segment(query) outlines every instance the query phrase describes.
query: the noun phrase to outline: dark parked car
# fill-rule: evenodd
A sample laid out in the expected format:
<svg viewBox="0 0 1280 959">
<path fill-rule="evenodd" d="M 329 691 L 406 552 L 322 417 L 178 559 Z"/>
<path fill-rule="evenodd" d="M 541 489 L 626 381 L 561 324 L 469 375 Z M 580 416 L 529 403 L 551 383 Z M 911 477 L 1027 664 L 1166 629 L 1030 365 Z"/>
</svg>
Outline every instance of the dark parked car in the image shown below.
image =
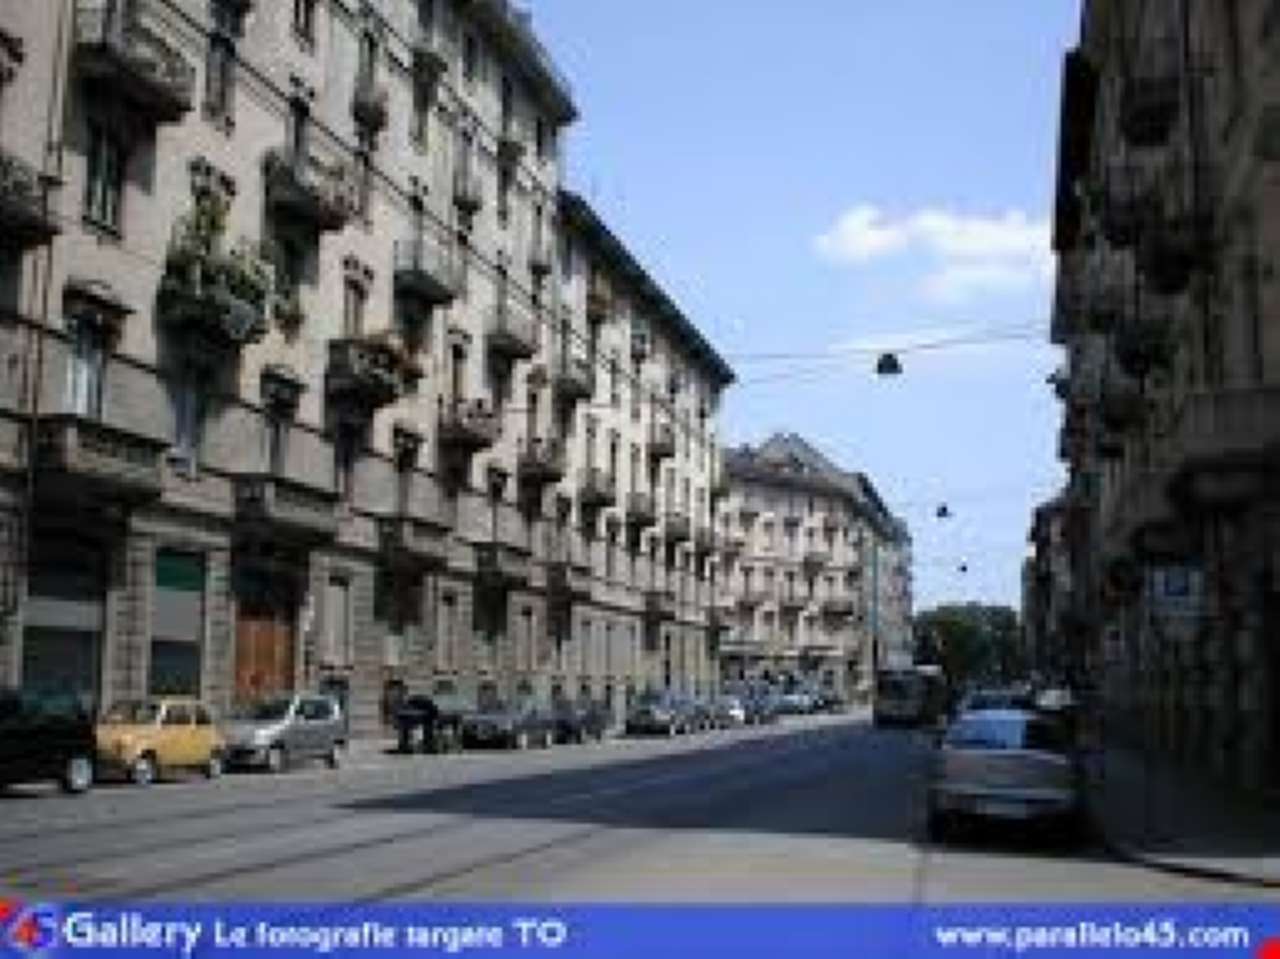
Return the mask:
<svg viewBox="0 0 1280 959">
<path fill-rule="evenodd" d="M 583 743 L 593 740 L 602 741 L 609 726 L 609 715 L 605 704 L 596 701 L 582 702 L 563 700 L 553 705 L 552 710 L 555 726 L 555 741 L 559 743 Z"/>
<path fill-rule="evenodd" d="M 552 745 L 555 738 L 555 720 L 552 714 L 531 701 L 523 701 L 513 704 L 491 703 L 464 718 L 462 725 L 462 737 L 465 745 L 502 747 L 523 750 L 535 745 L 545 747 Z"/>
<path fill-rule="evenodd" d="M 26 782 L 55 781 L 67 793 L 83 793 L 91 787 L 94 777 L 96 742 L 94 721 L 74 695 L 47 695 L 0 689 L 0 787 Z"/>
<path fill-rule="evenodd" d="M 687 731 L 689 727 L 690 715 L 684 703 L 667 693 L 663 692 L 649 691 L 638 696 L 628 713 L 625 730 L 629 735 L 649 733 L 658 733 L 670 736 Z"/>
<path fill-rule="evenodd" d="M 465 718 L 473 712 L 460 699 L 449 695 L 432 696 L 425 694 L 410 694 L 403 700 L 395 715 L 398 737 L 398 747 L 401 752 L 421 752 L 443 753 L 459 751 L 463 744 L 463 727 Z"/>
<path fill-rule="evenodd" d="M 757 691 L 743 697 L 742 701 L 745 713 L 745 717 L 747 725 L 762 725 L 774 722 L 779 718 L 776 705 L 772 697 L 767 693 Z"/>
</svg>

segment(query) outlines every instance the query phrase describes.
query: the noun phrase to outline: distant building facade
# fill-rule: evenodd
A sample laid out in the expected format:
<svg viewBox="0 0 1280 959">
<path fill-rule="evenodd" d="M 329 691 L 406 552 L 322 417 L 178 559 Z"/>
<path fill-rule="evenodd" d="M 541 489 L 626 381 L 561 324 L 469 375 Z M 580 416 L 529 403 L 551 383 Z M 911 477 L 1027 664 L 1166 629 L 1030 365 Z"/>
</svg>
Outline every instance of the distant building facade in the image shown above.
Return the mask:
<svg viewBox="0 0 1280 959">
<path fill-rule="evenodd" d="M 758 446 L 725 451 L 727 493 L 716 531 L 719 544 L 718 589 L 714 601 L 722 677 L 730 682 L 753 678 L 787 679 L 837 690 L 848 696 L 867 695 L 876 665 L 911 664 L 913 652 L 910 540 L 905 525 L 890 514 L 866 476 L 841 470 L 796 434 L 779 434 Z"/>
</svg>

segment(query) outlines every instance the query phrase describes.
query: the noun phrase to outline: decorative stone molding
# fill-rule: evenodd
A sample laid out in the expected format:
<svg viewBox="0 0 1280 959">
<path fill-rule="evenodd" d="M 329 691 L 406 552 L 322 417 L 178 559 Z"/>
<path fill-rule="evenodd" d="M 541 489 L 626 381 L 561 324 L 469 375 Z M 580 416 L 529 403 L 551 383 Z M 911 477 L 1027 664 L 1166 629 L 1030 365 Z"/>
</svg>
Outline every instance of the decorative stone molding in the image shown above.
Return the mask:
<svg viewBox="0 0 1280 959">
<path fill-rule="evenodd" d="M 65 316 L 79 323 L 86 324 L 98 329 L 111 341 L 117 338 L 124 322 L 135 310 L 121 299 L 113 287 L 108 282 L 73 275 L 67 281 L 64 288 L 64 299 L 63 308 Z"/>
<path fill-rule="evenodd" d="M 14 79 L 25 58 L 24 44 L 22 38 L 0 29 L 0 90 Z"/>
<path fill-rule="evenodd" d="M 302 393 L 306 391 L 307 385 L 299 374 L 286 364 L 268 364 L 262 371 L 260 389 L 263 404 L 275 415 L 291 419 L 296 413 Z"/>
</svg>

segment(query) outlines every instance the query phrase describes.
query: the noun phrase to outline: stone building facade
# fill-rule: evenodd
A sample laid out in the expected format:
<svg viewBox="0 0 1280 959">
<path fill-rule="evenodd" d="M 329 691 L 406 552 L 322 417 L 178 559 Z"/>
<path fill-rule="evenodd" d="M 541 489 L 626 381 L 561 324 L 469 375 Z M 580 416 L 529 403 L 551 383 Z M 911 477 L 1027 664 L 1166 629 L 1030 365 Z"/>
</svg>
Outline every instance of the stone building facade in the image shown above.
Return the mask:
<svg viewBox="0 0 1280 959">
<path fill-rule="evenodd" d="M 756 448 L 744 447 L 725 451 L 727 494 L 717 530 L 721 557 L 715 601 L 722 675 L 729 682 L 758 678 L 781 679 L 832 689 L 850 697 L 868 696 L 876 666 L 912 662 L 910 544 L 905 525 L 888 512 L 868 478 L 842 470 L 796 434 L 778 434 Z"/>
<path fill-rule="evenodd" d="M 1079 46 L 1066 55 L 1054 237 L 1059 268 L 1052 336 L 1069 358 L 1055 385 L 1065 407 L 1060 450 L 1072 476 L 1060 503 L 1073 574 L 1056 638 L 1077 679 L 1101 692 L 1117 738 L 1127 734 L 1249 790 L 1280 790 L 1280 500 L 1276 496 L 1280 441 L 1280 298 L 1275 283 L 1280 197 L 1273 172 L 1280 155 L 1280 82 L 1272 67 L 1280 31 L 1273 4 L 1260 1 L 1138 3 L 1086 0 Z"/>
<path fill-rule="evenodd" d="M 577 115 L 571 92 L 521 14 L 502 0 L 55 0 L 6 4 L 0 14 L 0 498 L 0 682 L 75 688 L 96 702 L 160 692 L 197 692 L 218 705 L 276 690 L 322 687 L 344 697 L 357 734 L 377 730 L 389 695 L 407 687 L 481 698 L 593 696 L 624 710 L 628 694 L 654 684 L 706 691 L 713 681 L 705 540 L 681 534 L 696 517 L 707 523 L 719 457 L 716 412 L 733 373 L 581 199 L 562 189 L 562 139 Z M 643 489 L 658 495 L 661 523 L 629 538 L 625 497 Z M 649 486 L 626 485 L 627 464 L 638 447 Z"/>
</svg>

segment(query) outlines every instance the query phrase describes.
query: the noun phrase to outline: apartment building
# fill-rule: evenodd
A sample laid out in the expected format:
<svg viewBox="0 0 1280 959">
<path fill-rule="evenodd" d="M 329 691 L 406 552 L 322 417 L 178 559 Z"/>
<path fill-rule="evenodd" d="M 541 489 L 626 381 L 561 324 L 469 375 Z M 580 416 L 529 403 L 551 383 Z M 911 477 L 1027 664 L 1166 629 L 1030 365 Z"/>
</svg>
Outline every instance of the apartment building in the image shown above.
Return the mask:
<svg viewBox="0 0 1280 959">
<path fill-rule="evenodd" d="M 1280 789 L 1280 519 L 1275 482 L 1280 433 L 1280 301 L 1271 278 L 1280 222 L 1280 187 L 1270 172 L 1280 155 L 1280 82 L 1271 68 L 1279 29 L 1272 5 L 1258 0 L 1183 0 L 1154 4 L 1085 0 L 1079 45 L 1065 59 L 1054 243 L 1059 269 L 1051 337 L 1069 357 L 1054 385 L 1065 407 L 1059 450 L 1072 475 L 1062 501 L 1072 574 L 1055 637 L 1079 677 L 1102 692 L 1117 736 L 1130 731 L 1145 743 L 1248 790 Z"/>
<path fill-rule="evenodd" d="M 750 678 L 789 679 L 836 690 L 848 696 L 867 696 L 876 665 L 911 658 L 910 548 L 905 526 L 888 512 L 868 478 L 842 470 L 796 434 L 777 434 L 759 446 L 725 451 L 726 500 L 718 518 L 719 558 L 715 610 L 723 679 L 730 682 Z"/>
<path fill-rule="evenodd" d="M 218 704 L 289 688 L 327 688 L 345 699 L 357 734 L 376 730 L 387 698 L 406 686 L 477 699 L 592 695 L 624 709 L 627 692 L 654 683 L 699 688 L 713 675 L 697 546 L 679 535 L 679 515 L 707 517 L 717 441 L 715 415 L 733 373 L 580 200 L 562 192 L 562 140 L 576 113 L 572 93 L 522 15 L 504 0 L 54 0 L 6 5 L 0 15 L 0 373 L 0 682 L 73 688 L 99 702 L 152 693 L 198 693 Z M 634 445 L 661 467 L 662 525 L 636 542 L 626 538 L 619 481 Z M 652 447 L 671 432 L 679 455 L 657 457 Z M 652 352 L 636 361 L 637 336 Z"/>
</svg>

